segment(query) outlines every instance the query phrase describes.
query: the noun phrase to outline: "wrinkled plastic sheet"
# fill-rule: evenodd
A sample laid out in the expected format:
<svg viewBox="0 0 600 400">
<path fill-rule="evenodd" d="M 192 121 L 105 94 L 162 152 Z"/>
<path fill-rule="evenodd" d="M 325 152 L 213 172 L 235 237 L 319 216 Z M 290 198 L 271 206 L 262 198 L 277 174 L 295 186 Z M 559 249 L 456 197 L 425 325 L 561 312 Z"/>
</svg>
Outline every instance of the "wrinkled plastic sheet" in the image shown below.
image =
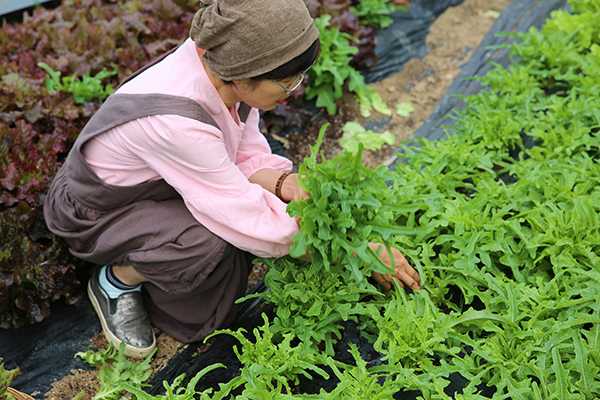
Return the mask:
<svg viewBox="0 0 600 400">
<path fill-rule="evenodd" d="M 79 306 L 68 306 L 60 302 L 55 303 L 50 316 L 39 324 L 25 326 L 16 330 L 0 330 L 0 353 L 6 368 L 11 369 L 19 366 L 22 373 L 11 386 L 41 399 L 51 388 L 52 383 L 65 377 L 75 369 L 90 369 L 84 362 L 74 356 L 77 352 L 91 349 L 91 340 L 102 328 L 88 300 L 84 300 Z M 474 94 L 483 89 L 478 81 L 463 79 L 475 76 L 483 76 L 491 68 L 490 61 L 507 66 L 510 61 L 506 50 L 491 50 L 487 47 L 509 42 L 510 38 L 495 36 L 499 32 L 526 31 L 532 26 L 541 26 L 552 11 L 566 6 L 566 0 L 513 0 L 507 9 L 503 12 L 481 44 L 475 51 L 430 117 L 412 136 L 437 140 L 445 136 L 444 125 L 451 126 L 455 121 L 447 116 L 464 105 L 461 100 L 452 96 Z M 427 54 L 425 40 L 431 24 L 447 7 L 459 5 L 462 1 L 414 0 L 407 13 L 401 12 L 393 14 L 394 22 L 390 27 L 379 31 L 377 52 L 380 58 L 378 65 L 365 74 L 367 81 L 371 82 L 385 78 L 400 71 L 405 61 L 411 58 L 422 57 Z M 233 347 L 238 341 L 230 335 L 218 335 L 205 347 L 200 342 L 183 347 L 150 382 L 149 394 L 164 394 L 163 381 L 171 382 L 184 372 L 188 380 L 205 367 L 217 363 L 224 363 L 228 368 L 212 370 L 199 382 L 197 389 L 202 390 L 228 381 L 239 373 L 240 364 L 233 352 Z M 342 361 L 349 362 L 348 343 L 356 343 L 367 362 L 378 363 L 379 355 L 359 332 L 357 324 L 345 323 L 344 337 L 336 346 L 336 356 Z M 264 323 L 260 314 L 272 315 L 272 309 L 259 299 L 243 303 L 237 318 L 230 328 L 244 327 L 248 332 Z M 300 393 L 318 393 L 321 387 L 331 391 L 336 385 L 335 379 L 323 380 L 319 375 L 312 380 L 302 379 L 298 388 Z M 449 393 L 457 392 L 467 383 L 459 374 L 450 377 Z M 413 390 L 396 394 L 394 398 L 403 400 L 416 399 L 419 394 Z M 266 289 L 261 281 L 251 292 L 260 292 Z M 483 388 L 486 395 L 493 393 L 493 388 Z"/>
<path fill-rule="evenodd" d="M 8 330 L 0 329 L 0 354 L 7 369 L 13 369 L 18 366 L 22 373 L 16 378 L 11 386 L 29 394 L 35 393 L 34 397 L 41 397 L 51 389 L 51 383 L 68 375 L 72 369 L 89 369 L 85 363 L 74 358 L 76 352 L 89 350 L 91 340 L 101 329 L 100 323 L 90 303 L 85 299 L 80 305 L 68 306 L 62 301 L 55 303 L 51 309 L 51 315 L 40 323 L 24 326 L 15 330 Z"/>
<path fill-rule="evenodd" d="M 402 70 L 404 63 L 413 58 L 421 58 L 427 55 L 428 51 L 426 43 L 426 39 L 432 24 L 446 9 L 462 4 L 463 0 L 413 0 L 406 12 L 399 10 L 392 14 L 393 23 L 384 29 L 380 29 L 377 33 L 377 45 L 375 51 L 378 61 L 376 65 L 363 73 L 366 82 L 369 83 L 382 80 Z"/>
<path fill-rule="evenodd" d="M 63 378 L 76 369 L 90 370 L 89 365 L 80 359 L 75 357 L 76 353 L 94 349 L 91 345 L 91 341 L 102 329 L 98 317 L 86 297 L 80 304 L 73 306 L 60 301 L 53 305 L 51 315 L 40 323 L 27 325 L 14 330 L 0 329 L 0 353 L 6 369 L 20 368 L 21 373 L 10 386 L 41 399 L 51 388 L 52 383 Z M 239 363 L 232 350 L 232 336 L 220 335 L 213 343 L 208 361 L 199 359 L 193 363 L 189 363 L 202 343 L 191 344 L 181 349 L 159 373 L 153 381 L 153 389 L 157 395 L 163 388 L 162 380 L 170 382 L 184 371 L 190 374 L 190 370 L 203 361 L 212 363 L 221 362 L 229 367 L 218 371 L 219 379 L 230 379 L 230 374 L 239 370 Z M 268 312 L 272 307 L 264 305 L 262 299 L 248 300 L 240 305 L 236 319 L 229 328 L 234 330 L 240 327 L 251 330 L 259 324 L 263 325 L 262 312 Z M 262 293 L 267 289 L 262 281 L 250 288 L 249 293 Z"/>
</svg>

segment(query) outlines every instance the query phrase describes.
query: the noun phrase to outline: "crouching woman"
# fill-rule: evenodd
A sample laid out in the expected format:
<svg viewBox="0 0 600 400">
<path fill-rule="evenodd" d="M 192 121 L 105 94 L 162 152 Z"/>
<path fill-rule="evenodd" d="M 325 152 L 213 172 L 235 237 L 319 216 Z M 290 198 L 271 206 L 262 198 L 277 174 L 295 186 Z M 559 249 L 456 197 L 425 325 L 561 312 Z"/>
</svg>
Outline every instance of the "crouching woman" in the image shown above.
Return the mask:
<svg viewBox="0 0 600 400">
<path fill-rule="evenodd" d="M 125 341 L 125 354 L 142 359 L 157 346 L 152 325 L 185 343 L 200 340 L 217 329 L 227 326 L 235 318 L 235 300 L 244 294 L 253 258 L 286 256 L 298 229 L 297 222 L 286 213 L 286 202 L 306 197 L 288 159 L 273 154 L 259 128 L 259 110 L 272 110 L 298 88 L 319 54 L 319 34 L 302 0 L 200 0 L 201 7 L 193 19 L 189 38 L 180 46 L 125 80 L 85 126 L 52 184 L 44 205 L 45 220 L 53 233 L 65 239 L 73 255 L 99 266 L 88 283 L 88 294 L 102 324 L 104 335 L 117 347 Z M 402 257 L 394 275 L 412 287 L 418 287 L 418 275 Z"/>
</svg>

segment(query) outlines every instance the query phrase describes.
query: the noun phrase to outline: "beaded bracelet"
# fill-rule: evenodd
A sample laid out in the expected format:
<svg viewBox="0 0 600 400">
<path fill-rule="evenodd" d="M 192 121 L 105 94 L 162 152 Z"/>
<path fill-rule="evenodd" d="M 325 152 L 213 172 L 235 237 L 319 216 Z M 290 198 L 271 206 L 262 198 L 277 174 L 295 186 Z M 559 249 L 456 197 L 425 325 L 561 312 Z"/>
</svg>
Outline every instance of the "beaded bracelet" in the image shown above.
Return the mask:
<svg viewBox="0 0 600 400">
<path fill-rule="evenodd" d="M 280 177 L 278 179 L 275 186 L 275 195 L 283 202 L 287 203 L 287 201 L 283 199 L 281 192 L 282 185 L 284 180 L 291 174 L 294 172 L 292 171 L 287 171 L 283 173 L 282 173 Z"/>
</svg>

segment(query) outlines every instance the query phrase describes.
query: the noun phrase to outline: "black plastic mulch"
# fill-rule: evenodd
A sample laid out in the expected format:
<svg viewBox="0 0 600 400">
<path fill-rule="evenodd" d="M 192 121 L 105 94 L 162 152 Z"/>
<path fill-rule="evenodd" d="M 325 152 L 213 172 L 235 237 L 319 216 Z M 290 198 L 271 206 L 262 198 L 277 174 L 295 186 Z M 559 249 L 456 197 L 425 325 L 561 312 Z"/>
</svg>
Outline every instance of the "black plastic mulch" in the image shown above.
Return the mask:
<svg viewBox="0 0 600 400">
<path fill-rule="evenodd" d="M 52 314 L 39 324 L 25 326 L 16 330 L 0 330 L 0 354 L 8 370 L 20 366 L 22 373 L 11 386 L 41 399 L 51 388 L 52 383 L 65 377 L 75 369 L 90 369 L 83 361 L 74 357 L 77 352 L 91 349 L 91 340 L 102 328 L 89 302 L 85 299 L 79 306 L 66 306 L 60 301 L 52 306 Z M 526 31 L 532 26 L 540 27 L 552 11 L 566 6 L 566 0 L 513 0 L 463 67 L 460 74 L 424 125 L 417 130 L 413 136 L 438 140 L 446 135 L 441 126 L 454 124 L 454 120 L 447 116 L 455 108 L 460 108 L 464 105 L 461 100 L 451 96 L 475 94 L 483 89 L 478 81 L 462 79 L 467 77 L 482 76 L 491 68 L 490 61 L 506 66 L 510 62 L 506 50 L 491 50 L 486 47 L 502 44 L 512 39 L 494 36 L 499 32 Z M 404 62 L 411 58 L 420 58 L 427 54 L 425 39 L 431 25 L 440 14 L 449 7 L 459 5 L 463 0 L 414 0 L 408 13 L 394 13 L 394 23 L 389 27 L 379 31 L 377 52 L 380 62 L 365 75 L 367 81 L 371 82 L 383 79 L 401 70 Z M 229 335 L 218 335 L 204 348 L 201 343 L 191 344 L 178 352 L 151 381 L 147 391 L 151 394 L 164 394 L 163 381 L 170 382 L 184 372 L 189 379 L 206 366 L 216 363 L 224 363 L 228 368 L 211 371 L 199 383 L 197 390 L 215 386 L 220 382 L 226 382 L 239 373 L 239 362 L 232 351 L 238 341 Z M 263 324 L 261 313 L 271 314 L 272 310 L 258 299 L 242 304 L 238 316 L 231 329 L 242 327 L 251 332 L 253 328 Z M 376 362 L 378 356 L 362 336 L 354 323 L 345 323 L 344 338 L 336 346 L 336 357 L 347 357 L 348 342 L 356 343 L 369 362 Z M 324 380 L 318 376 L 311 380 L 303 379 L 297 389 L 302 393 L 317 393 L 321 387 L 329 390 L 336 386 L 336 379 Z M 448 390 L 449 394 L 459 391 L 466 383 L 460 375 L 453 375 Z M 397 394 L 396 399 L 416 399 L 418 392 L 410 391 Z M 265 291 L 262 281 L 253 288 L 253 292 Z M 484 392 L 489 395 L 494 391 L 490 388 Z"/>
<path fill-rule="evenodd" d="M 477 93 L 483 89 L 479 81 L 464 79 L 477 76 L 485 76 L 487 72 L 493 68 L 491 62 L 506 66 L 511 62 L 508 56 L 508 49 L 490 49 L 488 47 L 511 43 L 515 39 L 496 35 L 501 32 L 526 32 L 533 26 L 540 28 L 552 11 L 567 7 L 567 0 L 513 0 L 495 23 L 479 46 L 475 49 L 469 60 L 461 69 L 461 71 L 440 102 L 436 107 L 426 122 L 414 133 L 412 137 L 423 137 L 433 140 L 438 140 L 446 135 L 441 126 L 452 126 L 456 121 L 448 116 L 452 114 L 453 109 L 460 109 L 465 105 L 462 100 L 453 96 L 460 95 L 466 96 Z"/>
<path fill-rule="evenodd" d="M 366 82 L 369 83 L 382 80 L 402 70 L 404 63 L 413 58 L 421 58 L 428 54 L 426 39 L 432 24 L 447 8 L 460 5 L 465 0 L 413 0 L 407 11 L 397 11 L 392 14 L 393 23 L 384 29 L 380 29 L 377 33 L 377 46 L 375 50 L 378 61 L 376 65 L 363 73 Z"/>
</svg>

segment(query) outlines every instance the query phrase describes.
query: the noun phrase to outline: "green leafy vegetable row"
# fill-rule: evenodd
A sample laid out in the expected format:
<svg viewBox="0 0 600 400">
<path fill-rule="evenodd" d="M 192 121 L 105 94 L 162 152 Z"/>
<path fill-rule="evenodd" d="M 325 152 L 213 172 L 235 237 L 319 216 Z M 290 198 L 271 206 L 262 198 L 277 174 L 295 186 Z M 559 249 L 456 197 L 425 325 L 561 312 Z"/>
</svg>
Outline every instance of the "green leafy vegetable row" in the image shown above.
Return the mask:
<svg viewBox="0 0 600 400">
<path fill-rule="evenodd" d="M 309 250 L 315 262 L 305 265 L 285 259 L 273 260 L 265 279 L 273 290 L 264 296 L 277 305 L 276 316 L 270 324 L 272 334 L 295 332 L 308 355 L 325 354 L 332 358 L 324 362 L 340 380 L 336 398 L 368 393 L 370 398 L 400 390 L 419 390 L 426 399 L 450 399 L 444 391 L 453 373 L 459 373 L 469 382 L 457 399 L 482 399 L 485 385 L 494 388 L 493 399 L 593 399 L 600 396 L 600 225 L 599 149 L 600 145 L 600 56 L 600 0 L 571 1 L 573 16 L 565 11 L 555 12 L 545 26 L 517 36 L 521 41 L 507 46 L 519 60 L 505 69 L 499 66 L 481 80 L 487 89 L 466 99 L 467 107 L 456 115 L 457 123 L 448 129 L 449 137 L 436 143 L 418 139 L 419 146 L 405 144 L 395 171 L 365 171 L 351 153 L 317 163 L 316 147 L 301 169 L 310 200 L 289 205 L 289 213 L 302 219 L 302 230 L 291 253 L 301 254 Z M 425 290 L 407 294 L 400 290 L 378 295 L 366 279 L 371 268 L 381 268 L 365 243 L 378 240 L 388 246 L 398 246 L 420 273 Z M 358 357 L 352 363 L 341 366 L 330 356 L 331 343 L 345 333 L 337 321 L 355 319 L 380 353 L 382 364 L 374 367 Z M 293 395 L 271 391 L 262 398 L 287 398 Z M 331 398 L 332 392 L 297 396 L 306 398 Z M 320 312 L 327 324 L 320 325 L 315 316 Z M 347 303 L 335 295 L 347 291 Z M 322 292 L 321 303 L 315 298 L 315 292 Z M 254 398 L 241 393 L 237 398 Z"/>
</svg>

